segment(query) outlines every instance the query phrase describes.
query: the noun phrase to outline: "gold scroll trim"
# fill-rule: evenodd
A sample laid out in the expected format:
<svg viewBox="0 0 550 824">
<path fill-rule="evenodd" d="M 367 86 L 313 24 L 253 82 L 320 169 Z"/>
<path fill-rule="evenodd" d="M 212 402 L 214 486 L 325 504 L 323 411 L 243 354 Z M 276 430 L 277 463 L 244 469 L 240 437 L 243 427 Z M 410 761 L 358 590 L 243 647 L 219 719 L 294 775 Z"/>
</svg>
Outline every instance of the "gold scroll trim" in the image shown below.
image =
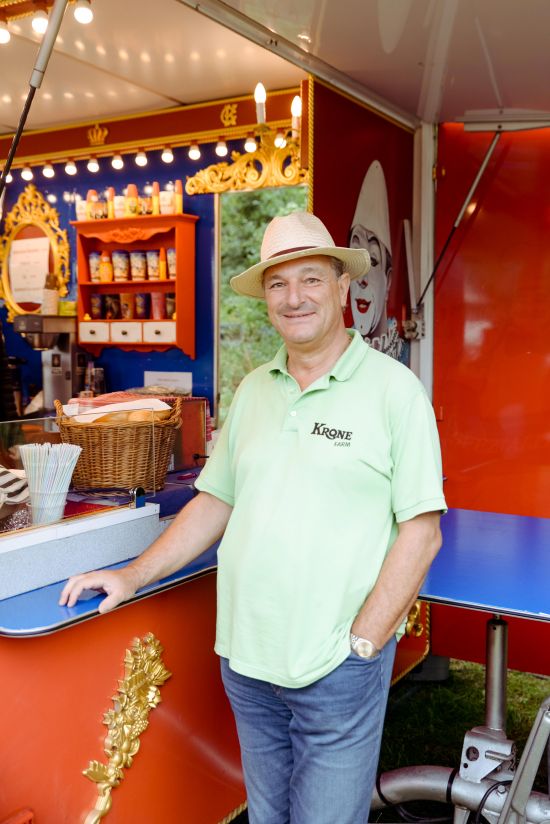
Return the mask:
<svg viewBox="0 0 550 824">
<path fill-rule="evenodd" d="M 142 639 L 135 639 L 132 648 L 126 651 L 124 659 L 125 670 L 123 680 L 119 682 L 116 694 L 112 698 L 114 707 L 106 712 L 103 721 L 109 730 L 104 742 L 104 751 L 108 758 L 107 764 L 92 760 L 82 774 L 97 784 L 98 795 L 95 806 L 86 816 L 84 824 L 96 824 L 110 811 L 112 804 L 111 791 L 120 784 L 125 776 L 123 770 L 130 767 L 140 746 L 140 735 L 147 729 L 149 713 L 161 702 L 159 689 L 171 675 L 162 662 L 161 655 L 163 648 L 151 632 Z"/>
<path fill-rule="evenodd" d="M 274 133 L 269 132 L 261 134 L 260 144 L 255 152 L 243 154 L 232 152 L 232 163 L 222 162 L 198 171 L 194 176 L 187 178 L 185 189 L 188 195 L 211 193 L 220 193 L 230 190 L 246 190 L 277 186 L 291 186 L 308 182 L 308 171 L 300 167 L 298 146 L 295 141 L 289 140 L 284 148 L 274 147 Z"/>
</svg>

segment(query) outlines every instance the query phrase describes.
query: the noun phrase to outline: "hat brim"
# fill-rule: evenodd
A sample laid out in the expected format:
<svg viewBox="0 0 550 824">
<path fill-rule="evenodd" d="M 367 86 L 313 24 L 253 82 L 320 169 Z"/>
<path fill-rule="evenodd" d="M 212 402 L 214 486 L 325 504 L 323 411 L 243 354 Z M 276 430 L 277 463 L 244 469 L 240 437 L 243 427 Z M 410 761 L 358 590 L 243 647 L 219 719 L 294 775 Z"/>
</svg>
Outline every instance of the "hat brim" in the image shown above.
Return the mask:
<svg viewBox="0 0 550 824">
<path fill-rule="evenodd" d="M 346 247 L 313 247 L 308 249 L 297 250 L 259 262 L 242 273 L 231 278 L 230 284 L 234 291 L 241 295 L 261 299 L 265 299 L 262 281 L 262 275 L 267 269 L 280 263 L 304 257 L 323 255 L 334 257 L 342 261 L 344 265 L 344 270 L 349 274 L 351 281 L 367 273 L 370 268 L 370 257 L 368 251 L 364 249 L 354 249 Z"/>
</svg>

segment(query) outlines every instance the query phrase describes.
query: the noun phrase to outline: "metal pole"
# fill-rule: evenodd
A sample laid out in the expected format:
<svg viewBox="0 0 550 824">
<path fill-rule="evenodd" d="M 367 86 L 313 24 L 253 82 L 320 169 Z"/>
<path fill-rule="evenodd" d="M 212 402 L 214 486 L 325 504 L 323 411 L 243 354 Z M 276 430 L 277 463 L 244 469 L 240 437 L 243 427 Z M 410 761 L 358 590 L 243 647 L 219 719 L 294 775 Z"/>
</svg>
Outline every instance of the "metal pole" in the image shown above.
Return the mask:
<svg viewBox="0 0 550 824">
<path fill-rule="evenodd" d="M 0 199 L 5 188 L 6 178 L 10 171 L 14 155 L 21 137 L 36 90 L 40 87 L 58 33 L 68 0 L 56 0 L 49 15 L 48 25 L 41 44 L 29 82 L 29 90 L 20 119 L 17 130 L 14 136 L 0 179 Z"/>
<path fill-rule="evenodd" d="M 489 729 L 506 732 L 507 692 L 507 643 L 508 625 L 506 621 L 495 616 L 487 621 L 486 636 L 485 704 L 486 725 Z"/>
</svg>

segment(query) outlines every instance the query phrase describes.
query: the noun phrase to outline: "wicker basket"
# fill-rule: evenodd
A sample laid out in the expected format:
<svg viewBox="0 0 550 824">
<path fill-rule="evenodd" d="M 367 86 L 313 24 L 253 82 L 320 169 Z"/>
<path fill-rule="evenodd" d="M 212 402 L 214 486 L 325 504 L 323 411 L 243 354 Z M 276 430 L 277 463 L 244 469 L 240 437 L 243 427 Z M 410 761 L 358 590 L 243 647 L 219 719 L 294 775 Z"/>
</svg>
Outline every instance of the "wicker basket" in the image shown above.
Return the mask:
<svg viewBox="0 0 550 824">
<path fill-rule="evenodd" d="M 72 484 L 75 488 L 121 488 L 126 490 L 140 486 L 149 491 L 163 488 L 169 462 L 174 446 L 176 431 L 181 424 L 181 399 L 177 399 L 168 418 L 151 424 L 147 421 L 108 424 L 78 423 L 63 414 L 63 407 L 59 401 L 55 400 L 56 418 L 62 442 L 82 446 L 82 451 L 73 473 Z"/>
</svg>

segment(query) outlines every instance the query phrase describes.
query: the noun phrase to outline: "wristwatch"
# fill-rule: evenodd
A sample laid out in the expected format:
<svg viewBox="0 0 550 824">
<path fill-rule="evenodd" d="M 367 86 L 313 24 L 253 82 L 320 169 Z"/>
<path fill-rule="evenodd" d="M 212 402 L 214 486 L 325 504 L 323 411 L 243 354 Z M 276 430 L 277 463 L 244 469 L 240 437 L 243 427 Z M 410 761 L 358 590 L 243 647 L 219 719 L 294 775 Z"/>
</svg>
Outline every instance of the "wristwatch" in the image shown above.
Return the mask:
<svg viewBox="0 0 550 824">
<path fill-rule="evenodd" d="M 353 652 L 357 655 L 363 658 L 368 659 L 372 658 L 382 652 L 370 640 L 357 636 L 350 632 L 350 645 Z"/>
</svg>

